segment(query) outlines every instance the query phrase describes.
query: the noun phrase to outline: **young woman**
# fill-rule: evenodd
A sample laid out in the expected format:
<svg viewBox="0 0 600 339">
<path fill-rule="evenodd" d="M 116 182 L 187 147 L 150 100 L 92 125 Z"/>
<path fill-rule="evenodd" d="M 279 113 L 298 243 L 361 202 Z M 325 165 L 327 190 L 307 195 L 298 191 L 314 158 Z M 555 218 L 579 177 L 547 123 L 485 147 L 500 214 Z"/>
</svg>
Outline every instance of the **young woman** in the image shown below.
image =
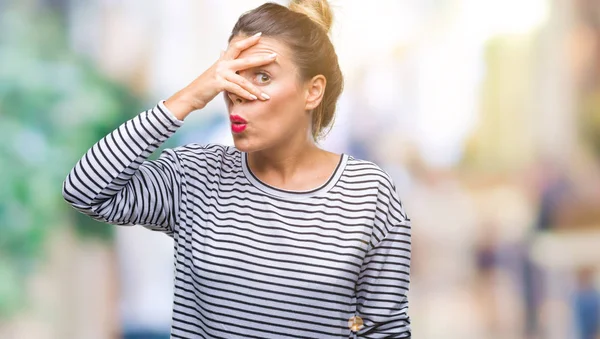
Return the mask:
<svg viewBox="0 0 600 339">
<path fill-rule="evenodd" d="M 335 154 L 319 148 L 316 141 L 331 124 L 343 81 L 335 51 L 328 34 L 333 16 L 326 0 L 292 1 L 290 7 L 267 3 L 241 16 L 232 31 L 229 47 L 216 63 L 191 83 L 168 99 L 128 121 L 94 145 L 74 167 L 64 182 L 63 196 L 72 206 L 96 219 L 117 225 L 141 225 L 173 237 L 176 250 L 172 338 L 409 338 L 411 334 L 407 298 L 411 252 L 410 223 L 389 176 L 375 164 L 343 154 Z M 200 110 L 222 91 L 227 104 L 235 146 L 191 144 L 163 151 L 158 160 L 150 161 L 146 158 L 179 128 L 189 113 Z"/>
</svg>

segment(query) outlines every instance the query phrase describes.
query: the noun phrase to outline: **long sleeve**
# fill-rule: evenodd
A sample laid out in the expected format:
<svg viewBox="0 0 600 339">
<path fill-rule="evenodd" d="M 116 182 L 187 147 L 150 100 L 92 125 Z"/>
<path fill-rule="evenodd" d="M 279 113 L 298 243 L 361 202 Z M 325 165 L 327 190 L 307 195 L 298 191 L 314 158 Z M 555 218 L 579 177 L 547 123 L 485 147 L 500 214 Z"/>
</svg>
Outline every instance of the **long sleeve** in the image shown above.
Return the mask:
<svg viewBox="0 0 600 339">
<path fill-rule="evenodd" d="M 183 181 L 182 169 L 177 154 L 171 149 L 164 150 L 158 159 L 150 162 L 147 158 L 184 123 L 172 115 L 161 101 L 157 106 L 134 117 L 100 140 L 77 162 L 64 181 L 62 191 L 64 199 L 76 209 L 98 220 L 117 225 L 141 225 L 171 234 L 175 229 L 178 219 Z"/>
<path fill-rule="evenodd" d="M 411 221 L 406 215 L 391 181 L 382 190 L 378 199 L 377 209 L 371 243 L 363 262 L 357 285 L 357 316 L 362 319 L 363 325 L 356 334 L 356 338 L 411 338 L 411 332 L 407 294 L 409 289 L 411 250 Z"/>
</svg>

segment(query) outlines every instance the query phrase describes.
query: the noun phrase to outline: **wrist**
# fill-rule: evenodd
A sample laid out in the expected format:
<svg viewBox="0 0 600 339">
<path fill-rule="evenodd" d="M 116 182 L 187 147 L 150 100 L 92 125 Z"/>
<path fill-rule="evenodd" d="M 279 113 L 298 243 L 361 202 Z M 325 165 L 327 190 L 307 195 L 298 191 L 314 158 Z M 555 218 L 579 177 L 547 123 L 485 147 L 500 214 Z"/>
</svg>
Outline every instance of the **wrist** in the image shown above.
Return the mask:
<svg viewBox="0 0 600 339">
<path fill-rule="evenodd" d="M 197 109 L 204 107 L 202 106 L 194 105 L 191 101 L 186 98 L 184 94 L 178 92 L 165 101 L 164 104 L 174 116 L 178 119 L 182 121 L 192 112 Z"/>
</svg>

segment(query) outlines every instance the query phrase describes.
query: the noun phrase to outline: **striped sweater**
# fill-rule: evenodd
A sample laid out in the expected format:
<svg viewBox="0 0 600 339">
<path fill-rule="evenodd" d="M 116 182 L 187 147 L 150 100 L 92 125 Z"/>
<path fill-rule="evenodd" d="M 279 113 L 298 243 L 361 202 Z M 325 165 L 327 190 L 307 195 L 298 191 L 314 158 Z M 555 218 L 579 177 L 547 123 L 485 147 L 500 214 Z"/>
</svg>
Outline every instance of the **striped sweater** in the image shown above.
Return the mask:
<svg viewBox="0 0 600 339">
<path fill-rule="evenodd" d="M 257 178 L 247 165 L 247 154 L 232 147 L 213 144 L 191 144 L 163 151 L 157 160 L 146 159 L 183 124 L 160 101 L 157 106 L 134 117 L 99 141 L 80 159 L 63 182 L 63 197 L 76 209 L 98 220 L 117 225 L 141 225 L 152 230 L 163 232 L 174 239 L 175 253 L 174 268 L 175 276 L 171 337 L 179 338 L 409 338 L 411 334 L 407 300 L 411 251 L 411 226 L 389 175 L 373 163 L 342 154 L 337 168 L 326 183 L 310 191 L 289 191 L 270 186 Z"/>
</svg>

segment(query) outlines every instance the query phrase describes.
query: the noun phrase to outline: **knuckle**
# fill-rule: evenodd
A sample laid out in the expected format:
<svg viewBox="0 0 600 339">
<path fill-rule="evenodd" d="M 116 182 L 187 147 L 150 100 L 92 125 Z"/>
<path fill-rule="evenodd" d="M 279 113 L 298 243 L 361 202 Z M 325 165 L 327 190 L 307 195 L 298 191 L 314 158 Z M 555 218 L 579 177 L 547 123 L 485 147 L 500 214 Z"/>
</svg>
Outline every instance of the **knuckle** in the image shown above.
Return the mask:
<svg viewBox="0 0 600 339">
<path fill-rule="evenodd" d="M 223 62 L 219 62 L 215 70 L 215 72 L 219 77 L 224 78 L 227 73 L 228 69 L 228 65 L 227 64 Z"/>
<path fill-rule="evenodd" d="M 216 79 L 216 84 L 219 89 L 224 89 L 228 88 L 228 83 L 224 78 L 220 77 Z"/>
<path fill-rule="evenodd" d="M 237 50 L 238 50 L 244 47 L 243 41 L 238 41 L 233 44 L 233 47 Z"/>
<path fill-rule="evenodd" d="M 224 70 L 223 64 L 222 62 L 218 62 L 215 68 L 215 74 L 216 72 L 217 76 L 219 76 L 223 74 L 223 70 Z"/>
</svg>

